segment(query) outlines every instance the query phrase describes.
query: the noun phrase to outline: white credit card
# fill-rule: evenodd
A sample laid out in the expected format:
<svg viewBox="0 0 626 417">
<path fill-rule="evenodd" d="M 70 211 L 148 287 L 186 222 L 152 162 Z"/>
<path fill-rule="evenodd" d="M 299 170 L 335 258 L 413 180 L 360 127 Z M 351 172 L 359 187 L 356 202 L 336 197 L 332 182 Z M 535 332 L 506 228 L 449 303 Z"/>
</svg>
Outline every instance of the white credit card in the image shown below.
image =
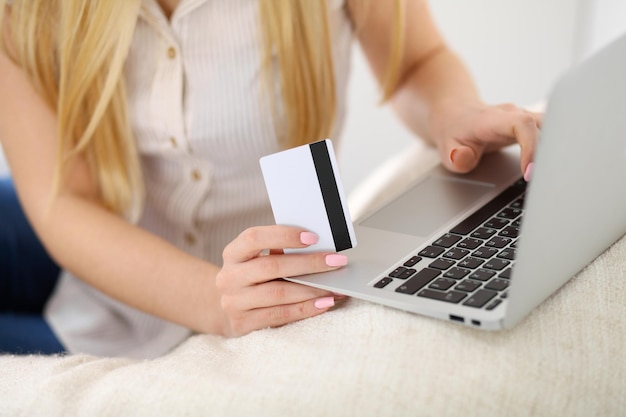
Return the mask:
<svg viewBox="0 0 626 417">
<path fill-rule="evenodd" d="M 317 234 L 319 238 L 318 243 L 302 249 L 285 249 L 285 253 L 323 251 L 342 251 L 356 246 L 356 237 L 340 179 L 336 160 L 331 140 L 327 139 L 262 157 L 260 163 L 276 224 L 299 226 Z"/>
</svg>

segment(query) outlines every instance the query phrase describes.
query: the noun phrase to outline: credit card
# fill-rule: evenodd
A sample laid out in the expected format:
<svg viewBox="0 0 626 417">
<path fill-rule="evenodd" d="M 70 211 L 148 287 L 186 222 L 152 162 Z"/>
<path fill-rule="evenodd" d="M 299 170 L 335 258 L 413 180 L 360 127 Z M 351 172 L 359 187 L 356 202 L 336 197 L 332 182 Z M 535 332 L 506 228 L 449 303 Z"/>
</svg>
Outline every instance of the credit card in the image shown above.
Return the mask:
<svg viewBox="0 0 626 417">
<path fill-rule="evenodd" d="M 276 224 L 299 226 L 317 234 L 319 238 L 318 243 L 302 249 L 285 249 L 285 253 L 323 251 L 342 251 L 356 246 L 356 238 L 339 173 L 335 155 L 331 140 L 327 139 L 262 157 L 260 163 Z"/>
</svg>

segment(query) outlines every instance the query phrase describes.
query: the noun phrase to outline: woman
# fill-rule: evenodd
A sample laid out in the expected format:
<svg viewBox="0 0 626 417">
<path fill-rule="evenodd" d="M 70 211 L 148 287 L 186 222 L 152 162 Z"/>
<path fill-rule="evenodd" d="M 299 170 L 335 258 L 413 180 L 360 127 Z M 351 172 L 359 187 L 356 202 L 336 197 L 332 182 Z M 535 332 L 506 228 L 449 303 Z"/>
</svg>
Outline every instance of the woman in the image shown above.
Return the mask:
<svg viewBox="0 0 626 417">
<path fill-rule="evenodd" d="M 7 285 L 12 292 L 26 281 L 36 288 L 56 286 L 52 294 L 43 293 L 45 321 L 36 315 L 43 304 L 26 310 L 10 293 L 11 306 L 2 305 L 0 350 L 19 352 L 72 352 L 139 357 L 158 357 L 182 341 L 192 331 L 234 336 L 323 314 L 343 296 L 277 279 L 340 268 L 348 262 L 344 255 L 333 253 L 283 255 L 281 249 L 315 245 L 316 234 L 294 227 L 273 225 L 257 158 L 284 148 L 339 134 L 345 103 L 349 50 L 354 33 L 364 50 L 384 92 L 408 126 L 439 149 L 445 165 L 456 172 L 473 170 L 482 154 L 517 141 L 522 147 L 521 171 L 529 175 L 540 118 L 511 105 L 491 106 L 482 103 L 464 66 L 446 46 L 431 19 L 425 1 L 307 0 L 192 0 L 96 1 L 13 0 L 10 5 L 0 1 L 4 21 L 0 70 L 0 136 L 24 212 L 47 251 L 63 271 L 57 284 L 54 264 L 42 259 L 17 263 Z M 23 272 L 31 264 L 49 266 L 50 273 Z M 10 329 L 26 329 L 21 340 Z"/>
</svg>

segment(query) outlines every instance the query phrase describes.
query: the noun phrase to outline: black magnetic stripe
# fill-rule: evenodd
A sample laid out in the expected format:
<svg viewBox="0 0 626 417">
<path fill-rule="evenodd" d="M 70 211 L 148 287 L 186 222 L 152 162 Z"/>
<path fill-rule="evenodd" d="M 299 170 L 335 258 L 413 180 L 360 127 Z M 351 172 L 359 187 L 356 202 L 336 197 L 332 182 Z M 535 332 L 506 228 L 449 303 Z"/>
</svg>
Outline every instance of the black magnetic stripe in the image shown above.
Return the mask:
<svg viewBox="0 0 626 417">
<path fill-rule="evenodd" d="M 336 250 L 339 251 L 352 248 L 352 244 L 341 201 L 335 177 L 327 147 L 325 140 L 309 144 L 319 183 Z"/>
</svg>

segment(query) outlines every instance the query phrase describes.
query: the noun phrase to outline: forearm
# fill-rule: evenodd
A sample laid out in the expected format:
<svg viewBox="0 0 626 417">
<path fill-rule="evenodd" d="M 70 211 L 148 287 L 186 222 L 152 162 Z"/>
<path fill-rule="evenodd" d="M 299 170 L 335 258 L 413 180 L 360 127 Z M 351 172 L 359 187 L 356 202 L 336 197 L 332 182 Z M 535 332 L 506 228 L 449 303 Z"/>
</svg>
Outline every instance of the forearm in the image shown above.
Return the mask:
<svg viewBox="0 0 626 417">
<path fill-rule="evenodd" d="M 391 103 L 402 121 L 417 135 L 435 145 L 439 137 L 438 133 L 446 121 L 447 110 L 452 106 L 477 104 L 481 103 L 477 89 L 468 71 L 459 58 L 443 44 L 435 49 L 422 61 L 414 63 L 403 76 L 397 90 L 391 98 Z"/>
<path fill-rule="evenodd" d="M 41 238 L 53 257 L 64 267 L 86 282 L 105 293 L 127 304 L 146 312 L 177 323 L 201 332 L 220 333 L 222 324 L 221 312 L 215 286 L 215 277 L 219 268 L 183 252 L 167 242 L 131 224 L 101 208 L 97 204 L 73 195 L 61 195 L 54 202 L 45 216 L 34 221 Z"/>
<path fill-rule="evenodd" d="M 398 82 L 390 96 L 390 101 L 402 120 L 414 133 L 434 144 L 441 140 L 440 126 L 445 126 L 449 108 L 470 104 L 480 104 L 479 96 L 471 76 L 461 61 L 447 46 L 433 20 L 426 0 L 413 0 L 398 3 L 404 24 L 401 40 L 394 36 L 395 10 L 394 1 L 374 1 L 366 2 L 352 1 L 348 2 L 357 30 L 357 35 L 375 76 L 382 85 L 389 70 L 397 72 Z M 396 67 L 392 59 L 393 48 L 401 48 L 401 58 Z"/>
</svg>

